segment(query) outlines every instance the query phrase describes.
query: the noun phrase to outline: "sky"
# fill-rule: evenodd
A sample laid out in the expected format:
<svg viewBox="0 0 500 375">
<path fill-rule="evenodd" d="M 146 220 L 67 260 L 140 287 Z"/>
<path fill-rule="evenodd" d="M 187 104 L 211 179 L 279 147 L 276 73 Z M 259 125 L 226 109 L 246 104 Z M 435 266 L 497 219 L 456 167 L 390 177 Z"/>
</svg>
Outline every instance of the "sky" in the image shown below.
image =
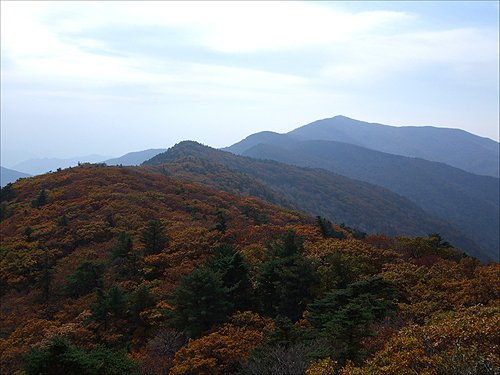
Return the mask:
<svg viewBox="0 0 500 375">
<path fill-rule="evenodd" d="M 343 115 L 359 120 L 397 126 L 430 126 L 457 128 L 499 141 L 499 1 L 320 2 L 280 1 L 181 1 L 4 1 L 0 2 L 1 12 L 1 164 L 7 168 L 31 157 L 66 158 L 96 154 L 113 157 L 151 148 L 168 148 L 183 140 L 193 140 L 217 148 L 228 146 L 256 132 L 267 130 L 283 133 L 320 119 Z"/>
</svg>

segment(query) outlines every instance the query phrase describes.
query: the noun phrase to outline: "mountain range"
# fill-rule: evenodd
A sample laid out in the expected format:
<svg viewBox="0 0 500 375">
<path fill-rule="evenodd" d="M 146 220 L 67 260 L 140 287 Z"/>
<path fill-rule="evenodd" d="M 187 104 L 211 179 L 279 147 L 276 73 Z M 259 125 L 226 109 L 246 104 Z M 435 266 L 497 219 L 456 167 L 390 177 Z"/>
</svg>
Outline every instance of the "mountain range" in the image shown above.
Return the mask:
<svg viewBox="0 0 500 375">
<path fill-rule="evenodd" d="M 236 155 L 190 141 L 185 141 L 143 163 L 141 167 L 148 167 L 147 171 L 152 172 L 154 166 L 158 173 L 237 194 L 252 195 L 246 184 L 235 184 L 232 175 L 236 174 L 250 177 L 265 185 L 275 193 L 283 197 L 301 211 L 311 215 L 324 217 L 338 224 L 343 223 L 368 233 L 385 233 L 389 235 L 425 236 L 429 233 L 439 232 L 456 246 L 481 260 L 496 259 L 496 252 L 487 246 L 480 245 L 455 224 L 437 215 L 425 211 L 407 198 L 382 187 L 365 182 L 354 180 L 320 168 L 299 167 L 271 160 L 265 160 Z M 256 197 L 266 200 L 265 194 Z M 222 166 L 228 169 L 223 171 Z"/>
<path fill-rule="evenodd" d="M 468 253 L 482 260 L 498 259 L 499 239 L 499 214 L 498 143 L 460 130 L 429 127 L 396 127 L 359 121 L 342 116 L 317 121 L 284 134 L 267 131 L 253 134 L 231 146 L 218 150 L 192 142 L 183 142 L 169 149 L 152 149 L 134 152 L 112 159 L 97 155 L 67 159 L 31 159 L 14 167 L 19 170 L 39 174 L 81 162 L 91 161 L 114 165 L 133 166 L 143 163 L 141 168 L 217 189 L 257 198 L 282 207 L 324 217 L 336 223 L 344 223 L 369 233 L 385 233 L 392 235 L 422 236 L 439 231 L 443 236 Z M 15 171 L 4 171 L 2 167 L 2 185 L 28 175 Z"/>
<path fill-rule="evenodd" d="M 431 161 L 438 161 L 477 174 L 499 177 L 499 144 L 491 139 L 480 137 L 459 129 L 440 128 L 428 126 L 406 126 L 398 127 L 360 121 L 339 115 L 332 118 L 323 119 L 300 127 L 285 134 L 281 134 L 267 131 L 253 134 L 233 145 L 222 149 L 237 154 L 242 154 L 247 149 L 260 143 L 266 143 L 278 146 L 287 146 L 298 141 L 313 140 L 336 141 L 355 145 L 382 152 L 411 157 L 417 157 Z"/>
<path fill-rule="evenodd" d="M 32 158 L 19 163 L 11 167 L 11 169 L 24 173 L 32 175 L 37 175 L 49 172 L 50 171 L 55 171 L 60 168 L 62 169 L 75 166 L 81 163 L 87 162 L 92 163 L 102 162 L 102 161 L 110 158 L 107 156 L 92 154 L 92 155 L 72 157 L 73 158 Z"/>
<path fill-rule="evenodd" d="M 68 158 L 64 159 L 58 158 L 31 158 L 15 165 L 11 168 L 6 168 L 2 167 L 2 172 L 1 187 L 5 186 L 7 183 L 16 181 L 18 178 L 41 174 L 56 170 L 60 168 L 64 168 L 76 166 L 80 163 L 104 163 L 108 165 L 116 165 L 133 166 L 138 165 L 157 154 L 165 151 L 167 149 L 149 149 L 146 150 L 128 153 L 120 157 L 112 158 L 108 156 L 98 155 L 91 155 Z"/>
<path fill-rule="evenodd" d="M 3 167 L 0 167 L 1 174 L 0 175 L 0 186 L 2 187 L 9 183 L 14 183 L 17 179 L 22 178 L 29 177 L 32 175 L 25 173 L 21 172 L 7 168 Z"/>
<path fill-rule="evenodd" d="M 291 144 L 287 148 L 266 144 L 259 144 L 245 151 L 243 155 L 264 159 L 270 159 L 293 165 L 325 169 L 353 179 L 364 181 L 384 187 L 409 199 L 423 209 L 454 223 L 478 243 L 482 243 L 485 248 L 499 249 L 499 179 L 494 177 L 477 175 L 442 163 L 384 153 L 349 144 L 329 141 L 304 141 Z"/>
</svg>

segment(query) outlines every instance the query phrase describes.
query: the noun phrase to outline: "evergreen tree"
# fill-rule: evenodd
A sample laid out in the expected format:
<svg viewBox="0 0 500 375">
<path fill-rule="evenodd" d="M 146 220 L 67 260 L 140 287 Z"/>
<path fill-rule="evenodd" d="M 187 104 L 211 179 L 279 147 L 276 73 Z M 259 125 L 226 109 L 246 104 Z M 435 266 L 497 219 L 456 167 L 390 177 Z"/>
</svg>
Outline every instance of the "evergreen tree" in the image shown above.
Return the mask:
<svg viewBox="0 0 500 375">
<path fill-rule="evenodd" d="M 58 223 L 58 225 L 61 226 L 67 226 L 69 224 L 69 220 L 67 216 L 68 215 L 63 215 L 59 218 Z"/>
<path fill-rule="evenodd" d="M 213 325 L 225 322 L 233 307 L 229 300 L 228 294 L 224 287 L 221 275 L 208 268 L 197 268 L 189 274 L 181 279 L 181 283 L 175 288 L 169 304 L 175 308 L 167 313 L 168 317 L 167 323 L 172 327 L 183 329 L 188 337 L 195 337 L 207 330 Z"/>
<path fill-rule="evenodd" d="M 54 273 L 50 260 L 50 256 L 49 252 L 47 248 L 40 244 L 39 243 L 38 248 L 44 251 L 43 260 L 40 273 L 36 279 L 35 288 L 40 289 L 42 293 L 44 301 L 47 302 L 49 298 L 50 288 L 52 282 L 54 277 L 53 275 Z"/>
<path fill-rule="evenodd" d="M 25 357 L 27 362 L 24 368 L 26 375 L 41 375 L 45 374 L 64 375 L 132 375 L 136 373 L 134 370 L 136 363 L 127 356 L 125 350 L 115 351 L 100 345 L 93 349 L 90 353 L 86 353 L 82 347 L 74 347 L 69 339 L 57 336 L 47 341 L 44 346 L 31 350 Z"/>
<path fill-rule="evenodd" d="M 146 227 L 142 231 L 140 237 L 140 241 L 144 246 L 144 256 L 153 255 L 158 254 L 164 249 L 168 242 L 168 237 L 164 234 L 165 226 L 157 219 L 155 219 L 150 221 Z"/>
<path fill-rule="evenodd" d="M 92 315 L 89 319 L 91 321 L 101 321 L 104 325 L 104 329 L 107 330 L 108 326 L 108 321 L 109 305 L 107 295 L 103 289 L 99 288 L 95 289 L 96 297 L 90 307 Z"/>
<path fill-rule="evenodd" d="M 28 226 L 23 230 L 22 234 L 26 236 L 26 240 L 27 242 L 31 242 L 32 240 L 31 234 L 32 235 L 34 231 L 32 227 Z"/>
<path fill-rule="evenodd" d="M 109 324 L 118 321 L 118 320 L 127 318 L 127 299 L 123 288 L 115 284 L 113 284 L 107 293 L 100 288 L 96 289 L 96 298 L 90 308 L 92 313 L 91 320 L 103 322 L 105 331 L 107 329 Z"/>
<path fill-rule="evenodd" d="M 116 227 L 116 222 L 114 218 L 112 213 L 107 213 L 105 219 L 105 220 L 108 224 L 108 226 L 112 228 L 115 227 Z"/>
<path fill-rule="evenodd" d="M 73 297 L 78 297 L 86 295 L 92 292 L 96 288 L 102 287 L 102 281 L 101 276 L 105 268 L 105 261 L 82 261 L 77 267 L 75 272 L 67 277 L 66 281 L 67 285 L 64 289 Z"/>
<path fill-rule="evenodd" d="M 395 310 L 397 306 L 393 301 L 396 297 L 394 284 L 377 276 L 350 285 L 344 289 L 336 289 L 326 294 L 324 298 L 317 300 L 308 307 L 309 313 L 307 319 L 315 328 L 318 336 L 328 339 L 333 347 L 341 354 L 335 359 L 343 364 L 348 360 L 357 360 L 363 356 L 361 341 L 364 337 L 372 336 L 374 332 L 370 330 L 370 324 L 381 320 Z M 334 354 L 322 351 L 324 357 Z"/>
<path fill-rule="evenodd" d="M 141 284 L 131 295 L 129 301 L 130 309 L 133 319 L 137 325 L 145 325 L 141 318 L 140 314 L 147 309 L 155 305 L 156 300 L 155 296 L 149 290 L 145 284 Z"/>
<path fill-rule="evenodd" d="M 299 319 L 305 309 L 305 305 L 311 296 L 310 287 L 318 280 L 315 273 L 316 267 L 313 261 L 303 256 L 303 241 L 292 231 L 287 231 L 268 245 L 264 260 L 258 267 L 256 276 L 258 301 L 263 315 L 267 317 L 274 317 L 281 315 L 295 321 Z"/>
<path fill-rule="evenodd" d="M 48 193 L 44 190 L 46 189 L 42 189 L 37 196 L 32 202 L 32 207 L 36 208 L 39 207 L 44 206 L 47 202 Z"/>
<path fill-rule="evenodd" d="M 86 359 L 84 349 L 71 346 L 71 340 L 57 336 L 49 340 L 45 348 L 32 349 L 26 357 L 27 363 L 25 366 L 25 371 L 26 375 L 56 374 L 79 375 L 91 374 L 90 364 Z"/>
<path fill-rule="evenodd" d="M 9 182 L 5 186 L 0 189 L 0 202 L 5 202 L 13 200 L 15 197 L 16 196 L 15 191 L 13 187 L 13 184 Z"/>
<path fill-rule="evenodd" d="M 221 210 L 219 210 L 216 212 L 216 216 L 214 220 L 215 224 L 216 225 L 210 229 L 212 229 L 217 230 L 225 234 L 225 233 L 227 229 L 227 220 Z"/>
<path fill-rule="evenodd" d="M 329 238 L 342 239 L 346 238 L 345 234 L 344 233 L 340 231 L 336 231 L 333 227 L 332 223 L 328 220 L 325 218 L 320 217 L 322 216 L 317 216 L 316 219 L 316 225 L 320 230 L 324 238 Z"/>
<path fill-rule="evenodd" d="M 428 233 L 428 238 L 432 240 L 431 245 L 433 247 L 437 248 L 448 249 L 453 247 L 450 243 L 450 242 L 444 240 L 444 238 L 439 234 L 441 233 Z"/>
<path fill-rule="evenodd" d="M 243 253 L 239 251 L 232 245 L 223 243 L 215 247 L 205 261 L 204 265 L 220 275 L 223 285 L 229 295 L 231 302 L 236 310 L 245 311 L 250 309 L 251 303 L 251 291 L 252 291 L 249 274 L 250 268 L 245 262 L 245 257 Z"/>
<path fill-rule="evenodd" d="M 110 265 L 116 272 L 117 278 L 121 280 L 128 277 L 136 275 L 139 273 L 139 266 L 142 259 L 141 255 L 133 251 L 133 241 L 131 235 L 123 230 L 118 236 L 118 240 L 109 256 L 110 261 Z"/>
<path fill-rule="evenodd" d="M 119 257 L 126 259 L 129 257 L 129 253 L 131 253 L 133 249 L 133 241 L 131 235 L 125 231 L 121 231 L 118 237 L 117 243 L 115 245 L 110 256 L 110 259 L 113 260 Z"/>
<path fill-rule="evenodd" d="M 124 289 L 114 283 L 109 290 L 107 294 L 107 302 L 108 310 L 112 318 L 116 320 L 121 319 L 126 317 L 127 307 L 127 301 Z"/>
</svg>

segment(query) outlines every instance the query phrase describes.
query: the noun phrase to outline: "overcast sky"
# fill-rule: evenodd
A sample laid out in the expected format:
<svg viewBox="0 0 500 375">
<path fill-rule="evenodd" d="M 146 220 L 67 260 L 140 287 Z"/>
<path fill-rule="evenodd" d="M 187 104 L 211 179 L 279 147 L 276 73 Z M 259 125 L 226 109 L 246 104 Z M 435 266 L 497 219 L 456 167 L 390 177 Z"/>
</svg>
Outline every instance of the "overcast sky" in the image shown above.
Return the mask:
<svg viewBox="0 0 500 375">
<path fill-rule="evenodd" d="M 1 131 L 2 165 L 9 167 L 27 156 L 67 158 L 92 154 L 120 156 L 128 152 L 154 148 L 167 148 L 183 140 L 195 140 L 213 147 L 228 146 L 255 132 L 269 130 L 283 133 L 316 120 L 341 114 L 355 119 L 392 125 L 427 125 L 458 128 L 499 141 L 499 1 L 421 2 L 277 2 L 113 1 L 1 1 Z"/>
</svg>

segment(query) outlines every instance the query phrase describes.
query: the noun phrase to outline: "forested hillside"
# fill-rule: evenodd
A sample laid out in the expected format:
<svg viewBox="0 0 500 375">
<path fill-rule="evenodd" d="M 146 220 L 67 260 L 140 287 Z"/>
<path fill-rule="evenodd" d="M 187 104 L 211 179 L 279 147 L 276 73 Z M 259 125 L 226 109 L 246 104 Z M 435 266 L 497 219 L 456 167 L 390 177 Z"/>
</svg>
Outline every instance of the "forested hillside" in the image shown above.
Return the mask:
<svg viewBox="0 0 500 375">
<path fill-rule="evenodd" d="M 496 258 L 486 252 L 474 241 L 463 233 L 457 226 L 434 214 L 426 212 L 407 199 L 386 189 L 371 184 L 353 180 L 321 169 L 301 168 L 269 160 L 261 160 L 239 156 L 207 147 L 195 142 L 181 142 L 164 153 L 157 155 L 142 166 L 156 166 L 164 173 L 198 183 L 207 183 L 212 187 L 229 191 L 249 194 L 241 183 L 237 187 L 232 178 L 222 178 L 240 172 L 259 181 L 292 203 L 302 211 L 315 216 L 319 215 L 339 224 L 343 223 L 369 233 L 384 233 L 392 235 L 424 236 L 431 232 L 439 232 L 469 254 L 475 256 L 484 261 Z M 205 168 L 204 164 L 211 162 L 210 168 Z M 223 166 L 231 169 L 222 173 Z M 272 204 L 283 204 L 273 199 Z M 218 168 L 216 173 L 211 172 L 212 168 Z M 267 200 L 262 194 L 256 197 Z M 220 166 L 214 167 L 214 163 Z"/>
<path fill-rule="evenodd" d="M 480 243 L 491 259 L 498 260 L 499 238 L 499 207 L 500 185 L 499 179 L 491 176 L 480 176 L 442 163 L 432 162 L 418 158 L 412 158 L 384 153 L 345 143 L 326 141 L 305 141 L 294 143 L 283 147 L 262 143 L 252 147 L 243 152 L 244 156 L 274 160 L 293 165 L 308 167 L 323 168 L 347 177 L 379 185 L 406 197 L 423 209 L 454 223 L 470 237 Z"/>
<path fill-rule="evenodd" d="M 332 224 L 329 220 L 268 204 L 251 197 L 224 192 L 137 168 L 84 165 L 17 181 L 2 188 L 0 268 L 1 286 L 0 353 L 2 374 L 278 374 L 394 374 L 411 373 L 439 375 L 451 373 L 492 374 L 499 373 L 500 268 L 498 263 L 484 264 L 462 252 L 436 232 L 422 237 L 366 235 L 348 227 Z M 195 159 L 165 167 L 165 172 L 189 175 L 189 168 L 196 170 L 204 163 Z M 214 170 L 229 180 L 229 170 Z M 246 176 L 234 173 L 243 182 Z"/>
</svg>

